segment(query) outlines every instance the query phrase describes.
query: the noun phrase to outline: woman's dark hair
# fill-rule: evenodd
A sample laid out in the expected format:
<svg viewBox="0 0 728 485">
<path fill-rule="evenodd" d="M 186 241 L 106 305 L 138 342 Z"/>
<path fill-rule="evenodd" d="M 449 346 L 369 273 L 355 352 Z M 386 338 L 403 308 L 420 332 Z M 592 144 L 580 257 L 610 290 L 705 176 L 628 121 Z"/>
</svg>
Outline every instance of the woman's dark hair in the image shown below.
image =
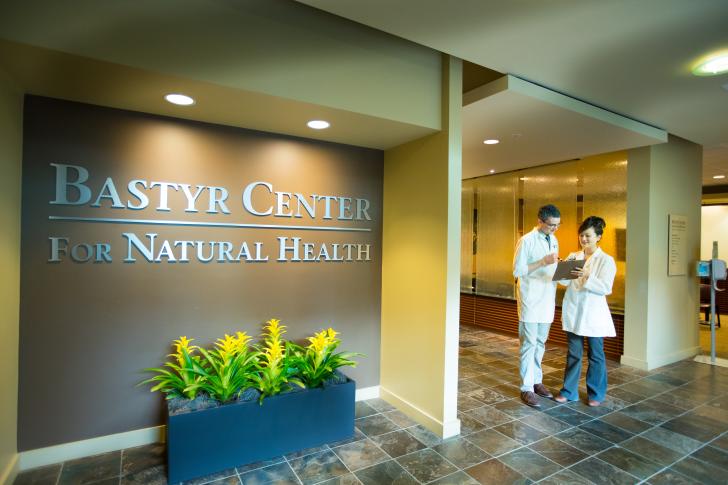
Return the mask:
<svg viewBox="0 0 728 485">
<path fill-rule="evenodd" d="M 590 228 L 593 228 L 596 235 L 601 236 L 606 225 L 605 221 L 601 218 L 596 216 L 589 216 L 582 222 L 578 230 L 579 235 L 580 234 Z"/>
<path fill-rule="evenodd" d="M 540 220 L 545 222 L 549 218 L 560 218 L 560 210 L 555 206 L 550 204 L 540 207 L 538 213 L 538 217 Z"/>
</svg>

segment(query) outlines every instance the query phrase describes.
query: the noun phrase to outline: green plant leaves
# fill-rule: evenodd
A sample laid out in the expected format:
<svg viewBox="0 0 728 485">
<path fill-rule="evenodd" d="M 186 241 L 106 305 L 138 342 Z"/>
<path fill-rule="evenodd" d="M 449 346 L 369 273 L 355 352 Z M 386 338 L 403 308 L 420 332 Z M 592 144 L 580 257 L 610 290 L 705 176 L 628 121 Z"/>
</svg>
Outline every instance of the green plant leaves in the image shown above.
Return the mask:
<svg viewBox="0 0 728 485">
<path fill-rule="evenodd" d="M 319 332 L 308 338 L 309 345 L 305 347 L 282 339 L 286 328 L 276 318 L 266 322 L 261 342 L 253 347 L 247 346 L 251 338 L 241 331 L 218 339 L 211 350 L 191 345 L 192 339 L 183 336 L 173 342 L 175 353 L 169 355 L 171 361 L 164 363 L 162 368 L 148 368 L 143 371 L 156 374 L 137 385 L 151 384 L 151 392 L 161 392 L 169 399 L 177 397 L 193 399 L 201 392 L 223 403 L 236 398 L 246 389 L 251 387 L 260 391 L 260 403 L 265 398 L 287 391 L 294 386 L 303 387 L 319 387 L 334 376 L 336 370 L 345 366 L 357 366 L 352 358 L 364 355 L 353 352 L 335 352 L 340 342 L 332 328 Z"/>
</svg>

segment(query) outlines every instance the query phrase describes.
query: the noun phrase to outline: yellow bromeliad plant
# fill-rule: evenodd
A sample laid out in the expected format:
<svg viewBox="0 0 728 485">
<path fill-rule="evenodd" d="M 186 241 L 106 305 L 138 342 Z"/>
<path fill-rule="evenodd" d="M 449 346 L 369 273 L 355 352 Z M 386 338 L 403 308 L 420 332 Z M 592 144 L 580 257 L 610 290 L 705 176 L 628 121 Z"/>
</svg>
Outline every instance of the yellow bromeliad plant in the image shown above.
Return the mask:
<svg viewBox="0 0 728 485">
<path fill-rule="evenodd" d="M 309 345 L 305 348 L 295 345 L 291 346 L 293 351 L 295 364 L 306 387 L 319 387 L 328 379 L 333 377 L 336 369 L 345 366 L 355 367 L 357 363 L 350 358 L 363 354 L 351 352 L 334 353 L 341 341 L 336 337 L 338 333 L 332 327 L 317 333 L 312 337 L 308 337 Z"/>
<path fill-rule="evenodd" d="M 290 363 L 290 358 L 286 343 L 282 340 L 282 336 L 285 332 L 286 327 L 280 324 L 280 319 L 271 319 L 266 322 L 262 344 L 258 348 L 260 359 L 259 363 L 260 371 L 256 378 L 256 387 L 261 393 L 261 403 L 263 398 L 277 394 L 294 384 L 303 387 L 299 379 L 292 376 L 293 372 Z"/>
<path fill-rule="evenodd" d="M 357 366 L 351 358 L 362 354 L 348 352 L 334 353 L 340 343 L 337 332 L 331 328 L 319 332 L 308 338 L 309 344 L 304 347 L 282 339 L 286 329 L 278 319 L 270 319 L 266 323 L 260 344 L 253 346 L 249 345 L 251 338 L 246 333 L 241 332 L 218 339 L 209 350 L 191 345 L 192 339 L 183 336 L 174 342 L 175 353 L 169 355 L 171 361 L 164 364 L 164 368 L 152 368 L 144 370 L 157 374 L 139 384 L 153 384 L 152 391 L 161 391 L 169 399 L 177 397 L 193 399 L 201 392 L 222 403 L 237 397 L 246 389 L 253 388 L 261 392 L 260 399 L 288 390 L 293 386 L 306 387 L 318 387 L 333 377 L 336 370 L 343 366 Z"/>
<path fill-rule="evenodd" d="M 202 348 L 198 349 L 203 357 L 206 365 L 196 365 L 192 371 L 201 377 L 200 381 L 192 385 L 193 389 L 205 391 L 210 397 L 224 403 L 239 395 L 243 390 L 253 385 L 258 372 L 258 352 L 250 349 L 247 345 L 252 338 L 244 332 L 237 332 L 235 336 L 227 335 L 223 338 L 217 340 L 212 350 L 208 351 Z"/>
<path fill-rule="evenodd" d="M 156 384 L 151 388 L 152 392 L 159 391 L 165 394 L 167 399 L 178 397 L 184 397 L 188 399 L 194 399 L 197 393 L 198 385 L 203 378 L 193 369 L 200 366 L 200 357 L 193 354 L 201 348 L 189 345 L 193 339 L 188 339 L 185 335 L 174 341 L 175 353 L 167 355 L 174 361 L 165 363 L 163 368 L 149 368 L 144 371 L 153 372 L 158 374 L 138 384 Z"/>
</svg>

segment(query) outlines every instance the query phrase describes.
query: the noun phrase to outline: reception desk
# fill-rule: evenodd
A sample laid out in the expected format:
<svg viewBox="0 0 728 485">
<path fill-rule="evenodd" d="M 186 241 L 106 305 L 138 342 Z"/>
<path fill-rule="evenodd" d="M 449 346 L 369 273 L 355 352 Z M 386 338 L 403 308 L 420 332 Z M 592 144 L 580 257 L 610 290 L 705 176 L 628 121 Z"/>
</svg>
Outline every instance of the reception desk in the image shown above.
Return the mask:
<svg viewBox="0 0 728 485">
<path fill-rule="evenodd" d="M 516 301 L 512 299 L 461 293 L 460 302 L 460 323 L 479 326 L 495 332 L 511 335 L 518 335 L 518 318 Z M 604 338 L 604 349 L 606 357 L 611 360 L 619 361 L 624 349 L 624 314 L 612 312 L 617 336 L 613 338 Z M 561 327 L 561 308 L 557 305 L 554 322 L 550 331 L 549 342 L 566 346 L 567 336 Z"/>
</svg>

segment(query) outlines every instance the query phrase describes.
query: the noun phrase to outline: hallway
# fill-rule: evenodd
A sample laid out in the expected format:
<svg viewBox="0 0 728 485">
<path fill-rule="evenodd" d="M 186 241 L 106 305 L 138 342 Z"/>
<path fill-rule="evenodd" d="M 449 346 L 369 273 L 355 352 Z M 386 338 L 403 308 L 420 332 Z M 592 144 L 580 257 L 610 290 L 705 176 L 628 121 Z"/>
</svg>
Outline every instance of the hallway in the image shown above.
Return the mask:
<svg viewBox="0 0 728 485">
<path fill-rule="evenodd" d="M 437 485 L 533 483 L 552 484 L 636 484 L 710 484 L 725 483 L 728 472 L 728 370 L 685 361 L 649 372 L 641 372 L 610 363 L 608 399 L 602 407 L 590 408 L 581 402 L 562 405 L 543 399 L 541 411 L 520 404 L 517 383 L 517 339 L 490 333 L 475 327 L 462 327 L 461 331 L 459 415 L 462 422 L 462 436 L 443 441 L 379 399 L 357 403 L 356 437 L 346 442 L 331 444 L 265 462 L 232 469 L 188 484 L 359 484 L 371 485 L 432 483 Z M 18 477 L 15 484 L 166 484 L 163 445 L 148 445 L 25 472 Z M 545 383 L 556 393 L 561 382 L 564 348 L 549 347 L 544 361 Z"/>
</svg>

